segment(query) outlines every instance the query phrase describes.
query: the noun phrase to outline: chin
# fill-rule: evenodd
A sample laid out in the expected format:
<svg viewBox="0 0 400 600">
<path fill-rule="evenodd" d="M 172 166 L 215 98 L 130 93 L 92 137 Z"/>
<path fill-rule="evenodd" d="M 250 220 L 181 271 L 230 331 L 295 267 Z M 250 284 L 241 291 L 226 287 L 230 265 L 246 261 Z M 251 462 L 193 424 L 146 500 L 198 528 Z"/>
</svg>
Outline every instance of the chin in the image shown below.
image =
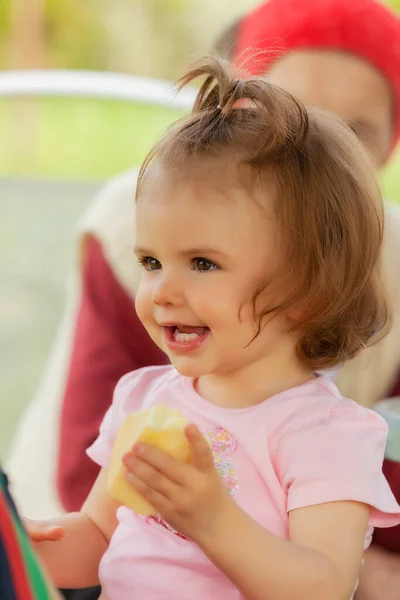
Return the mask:
<svg viewBox="0 0 400 600">
<path fill-rule="evenodd" d="M 182 376 L 192 378 L 197 378 L 209 374 L 210 370 L 205 368 L 205 366 L 201 364 L 201 361 L 196 359 L 192 360 L 185 358 L 178 357 L 174 356 L 169 356 L 171 363 L 174 367 Z"/>
</svg>

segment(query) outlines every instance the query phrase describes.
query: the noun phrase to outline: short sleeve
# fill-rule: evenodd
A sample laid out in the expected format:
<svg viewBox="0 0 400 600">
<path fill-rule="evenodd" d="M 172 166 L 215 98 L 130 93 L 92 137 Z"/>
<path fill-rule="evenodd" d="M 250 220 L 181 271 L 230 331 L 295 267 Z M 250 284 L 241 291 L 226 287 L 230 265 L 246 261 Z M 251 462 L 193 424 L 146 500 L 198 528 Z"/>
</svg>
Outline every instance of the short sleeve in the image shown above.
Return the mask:
<svg viewBox="0 0 400 600">
<path fill-rule="evenodd" d="M 278 474 L 283 487 L 287 494 L 287 511 L 333 501 L 357 501 L 371 506 L 370 525 L 376 527 L 391 527 L 400 522 L 400 508 L 382 472 L 382 468 L 387 434 L 387 426 L 384 420 L 374 412 L 357 405 L 350 404 L 344 408 L 324 409 L 316 417 L 293 423 L 282 436 L 277 457 Z"/>
<path fill-rule="evenodd" d="M 116 385 L 113 396 L 113 401 L 106 413 L 100 426 L 99 435 L 92 445 L 86 451 L 87 455 L 95 462 L 103 468 L 108 468 L 111 452 L 118 432 L 128 412 L 132 412 L 129 408 L 134 391 L 138 384 L 140 379 L 140 371 L 136 371 L 123 376 Z"/>
</svg>

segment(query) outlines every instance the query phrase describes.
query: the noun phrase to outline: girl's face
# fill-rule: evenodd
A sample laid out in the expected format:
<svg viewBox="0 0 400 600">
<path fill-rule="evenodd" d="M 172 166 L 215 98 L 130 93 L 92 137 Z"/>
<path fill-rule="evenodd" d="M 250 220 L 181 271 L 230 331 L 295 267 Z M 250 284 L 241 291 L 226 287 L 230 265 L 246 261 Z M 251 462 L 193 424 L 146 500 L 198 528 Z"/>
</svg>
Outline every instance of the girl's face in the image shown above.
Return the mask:
<svg viewBox="0 0 400 600">
<path fill-rule="evenodd" d="M 287 90 L 307 105 L 314 105 L 337 114 L 352 128 L 370 152 L 377 166 L 382 166 L 387 159 L 392 145 L 392 130 L 393 108 L 390 88 L 384 77 L 370 64 L 358 57 L 345 52 L 317 50 L 319 51 L 297 51 L 289 53 L 272 65 L 267 75 L 269 81 Z"/>
<path fill-rule="evenodd" d="M 284 317 L 280 316 L 269 321 L 256 339 L 250 343 L 257 331 L 251 299 L 256 288 L 270 276 L 276 268 L 278 259 L 276 226 L 273 213 L 272 196 L 263 195 L 263 205 L 242 188 L 234 183 L 226 187 L 219 185 L 215 175 L 204 170 L 190 178 L 168 177 L 159 166 L 153 164 L 146 175 L 146 181 L 137 206 L 136 255 L 144 267 L 136 299 L 136 312 L 155 343 L 164 351 L 181 374 L 193 377 L 209 374 L 225 375 L 237 371 L 250 364 L 261 363 L 283 343 L 288 343 L 295 348 L 294 336 L 288 334 Z M 272 291 L 270 286 L 258 299 L 264 305 L 272 301 Z M 234 182 L 236 178 L 232 174 L 229 179 Z"/>
</svg>

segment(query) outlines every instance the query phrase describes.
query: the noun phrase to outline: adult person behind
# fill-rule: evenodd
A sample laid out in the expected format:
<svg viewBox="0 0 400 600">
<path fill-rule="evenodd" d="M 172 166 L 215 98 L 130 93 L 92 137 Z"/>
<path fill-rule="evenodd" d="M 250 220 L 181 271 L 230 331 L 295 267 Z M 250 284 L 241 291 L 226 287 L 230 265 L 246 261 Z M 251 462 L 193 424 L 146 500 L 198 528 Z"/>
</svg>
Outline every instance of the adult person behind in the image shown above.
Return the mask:
<svg viewBox="0 0 400 600">
<path fill-rule="evenodd" d="M 34 404 L 21 425 L 9 466 L 16 492 L 26 514 L 37 516 L 55 514 L 61 506 L 53 487 L 57 477 L 58 493 L 64 508 L 74 510 L 79 507 L 97 474 L 95 467 L 84 453 L 97 435 L 98 426 L 111 401 L 112 391 L 119 377 L 129 371 L 148 364 L 160 364 L 166 360 L 154 347 L 145 334 L 135 314 L 133 301 L 140 272 L 133 259 L 133 201 L 136 173 L 132 171 L 111 181 L 93 202 L 80 226 L 78 290 L 70 299 L 73 307 L 62 328 L 56 350 Z M 357 0 L 357 4 L 342 0 L 270 0 L 246 16 L 230 30 L 234 56 L 240 58 L 248 48 L 258 50 L 256 61 L 247 65 L 297 96 L 306 104 L 317 104 L 340 115 L 354 130 L 371 152 L 378 169 L 385 164 L 399 137 L 400 111 L 400 20 L 376 0 Z M 400 392 L 399 370 L 400 364 L 400 279 L 396 259 L 400 254 L 400 217 L 397 211 L 388 205 L 384 265 L 395 315 L 393 329 L 385 339 L 334 375 L 341 392 L 368 406 L 387 396 Z M 400 553 L 400 533 L 394 529 L 383 538 L 379 531 L 375 540 L 385 547 Z M 385 472 L 396 495 L 400 496 L 400 475 L 397 464 L 386 462 Z M 387 565 L 393 559 L 398 566 L 398 558 L 377 550 L 366 558 Z M 28 487 L 30 473 L 34 473 L 36 485 Z M 33 445 L 39 441 L 43 446 L 35 451 Z M 383 597 L 387 600 L 394 598 L 388 591 Z M 35 431 L 34 442 L 29 441 Z"/>
<path fill-rule="evenodd" d="M 317 105 L 336 113 L 344 119 L 368 148 L 378 168 L 383 166 L 393 150 L 400 134 L 400 19 L 381 4 L 362 0 L 354 4 L 343 1 L 271 0 L 256 9 L 230 31 L 230 36 L 237 35 L 234 53 L 251 71 L 265 73 L 269 81 L 285 89 L 300 98 L 304 103 Z M 384 266 L 392 303 L 394 322 L 390 334 L 374 349 L 367 350 L 332 376 L 343 393 L 370 407 L 384 397 L 400 396 L 400 210 L 387 202 Z M 376 530 L 374 544 L 365 555 L 365 563 L 356 600 L 400 600 L 400 526 L 385 531 L 381 529 Z M 400 498 L 400 457 L 398 462 L 385 460 L 384 470 L 397 497 Z M 229 52 L 229 37 L 221 41 Z"/>
</svg>

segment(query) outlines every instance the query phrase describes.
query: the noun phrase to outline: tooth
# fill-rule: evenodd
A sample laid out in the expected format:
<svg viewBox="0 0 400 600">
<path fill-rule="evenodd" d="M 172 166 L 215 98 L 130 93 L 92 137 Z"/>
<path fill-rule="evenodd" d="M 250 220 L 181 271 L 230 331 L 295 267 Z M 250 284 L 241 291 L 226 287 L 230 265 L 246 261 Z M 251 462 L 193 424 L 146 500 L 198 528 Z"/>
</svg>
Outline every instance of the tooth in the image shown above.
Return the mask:
<svg viewBox="0 0 400 600">
<path fill-rule="evenodd" d="M 183 342 L 193 340 L 197 338 L 199 334 L 195 333 L 185 333 L 177 331 L 176 331 L 174 336 L 177 341 L 181 341 Z"/>
</svg>

